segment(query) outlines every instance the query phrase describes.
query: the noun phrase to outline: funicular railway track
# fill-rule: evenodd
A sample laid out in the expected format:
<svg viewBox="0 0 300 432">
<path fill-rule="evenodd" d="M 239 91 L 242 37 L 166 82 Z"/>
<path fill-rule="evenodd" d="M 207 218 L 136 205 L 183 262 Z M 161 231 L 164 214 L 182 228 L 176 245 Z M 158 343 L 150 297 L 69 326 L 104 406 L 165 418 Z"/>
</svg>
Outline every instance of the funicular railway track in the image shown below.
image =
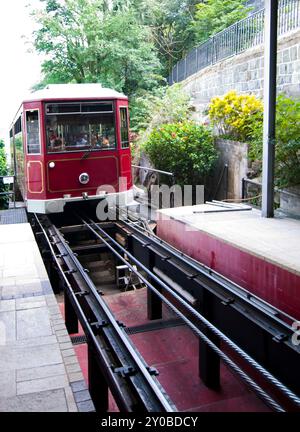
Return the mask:
<svg viewBox="0 0 300 432">
<path fill-rule="evenodd" d="M 122 264 L 144 284 L 148 292 L 148 318 L 152 320 L 162 319 L 162 301 L 199 337 L 199 374 L 206 386 L 217 390 L 220 385 L 220 359 L 228 366 L 268 405 L 275 411 L 300 410 L 299 346 L 293 344 L 293 318 L 280 311 L 223 277 L 181 253 L 145 229 L 137 218 L 133 221 L 123 217 L 111 222 L 97 223 L 85 215 L 72 214 L 72 225 L 58 227 L 47 218 L 35 215 L 38 230 L 43 234 L 44 242 L 43 249 L 50 252 L 65 293 L 65 319 L 69 333 L 78 333 L 78 319 L 86 335 L 88 346 L 89 378 L 89 388 L 97 410 L 105 412 L 108 408 L 108 389 L 110 389 L 120 410 L 126 412 L 168 412 L 177 410 L 156 378 L 156 371 L 146 364 L 131 342 L 123 325 L 115 319 L 104 299 L 80 261 L 80 255 L 92 250 L 105 250 L 113 256 L 117 264 Z M 73 236 L 92 240 L 89 244 L 72 245 Z"/>
</svg>

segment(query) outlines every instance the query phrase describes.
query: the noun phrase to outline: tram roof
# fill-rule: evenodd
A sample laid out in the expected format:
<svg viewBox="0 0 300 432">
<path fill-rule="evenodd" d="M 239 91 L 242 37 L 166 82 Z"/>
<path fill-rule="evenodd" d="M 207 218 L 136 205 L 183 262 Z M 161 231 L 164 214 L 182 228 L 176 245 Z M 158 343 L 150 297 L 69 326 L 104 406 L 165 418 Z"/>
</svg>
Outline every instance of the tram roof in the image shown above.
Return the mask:
<svg viewBox="0 0 300 432">
<path fill-rule="evenodd" d="M 43 100 L 71 99 L 84 99 L 97 98 L 101 99 L 105 98 L 110 99 L 116 99 L 120 98 L 123 99 L 127 99 L 127 96 L 112 89 L 107 88 L 103 88 L 101 84 L 95 84 L 85 83 L 83 84 L 51 84 L 47 85 L 44 89 L 38 90 L 28 95 L 24 100 L 24 102 Z"/>
</svg>

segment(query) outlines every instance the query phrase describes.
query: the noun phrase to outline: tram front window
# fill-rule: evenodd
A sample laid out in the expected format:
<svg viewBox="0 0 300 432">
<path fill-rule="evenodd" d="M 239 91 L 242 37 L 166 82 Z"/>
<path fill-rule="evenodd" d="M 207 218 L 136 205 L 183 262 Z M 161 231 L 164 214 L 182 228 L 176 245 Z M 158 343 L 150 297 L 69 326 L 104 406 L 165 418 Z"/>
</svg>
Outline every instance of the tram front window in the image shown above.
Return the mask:
<svg viewBox="0 0 300 432">
<path fill-rule="evenodd" d="M 91 150 L 112 149 L 116 148 L 115 129 L 115 122 L 113 108 L 113 103 L 88 103 L 66 104 L 46 104 L 46 128 L 48 153 Z"/>
</svg>

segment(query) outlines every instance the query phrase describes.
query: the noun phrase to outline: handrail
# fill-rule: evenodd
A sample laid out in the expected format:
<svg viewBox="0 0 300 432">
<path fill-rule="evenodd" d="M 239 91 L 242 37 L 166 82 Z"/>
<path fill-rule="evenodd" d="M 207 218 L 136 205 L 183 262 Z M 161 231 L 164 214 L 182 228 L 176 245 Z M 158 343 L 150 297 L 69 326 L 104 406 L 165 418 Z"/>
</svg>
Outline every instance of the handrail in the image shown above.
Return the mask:
<svg viewBox="0 0 300 432">
<path fill-rule="evenodd" d="M 166 175 L 174 177 L 175 176 L 174 173 L 160 170 L 152 168 L 135 165 L 132 165 L 132 167 L 140 169 L 144 169 L 150 171 L 155 172 Z"/>
<path fill-rule="evenodd" d="M 227 28 L 217 33 L 204 42 L 190 50 L 186 56 L 175 64 L 168 78 L 168 81 L 170 85 L 181 81 L 203 69 L 220 61 L 242 52 L 249 48 L 262 44 L 264 40 L 264 22 L 265 10 L 262 8 L 243 19 L 233 24 Z M 300 28 L 300 0 L 280 0 L 278 15 L 278 35 L 282 35 L 292 30 Z"/>
</svg>

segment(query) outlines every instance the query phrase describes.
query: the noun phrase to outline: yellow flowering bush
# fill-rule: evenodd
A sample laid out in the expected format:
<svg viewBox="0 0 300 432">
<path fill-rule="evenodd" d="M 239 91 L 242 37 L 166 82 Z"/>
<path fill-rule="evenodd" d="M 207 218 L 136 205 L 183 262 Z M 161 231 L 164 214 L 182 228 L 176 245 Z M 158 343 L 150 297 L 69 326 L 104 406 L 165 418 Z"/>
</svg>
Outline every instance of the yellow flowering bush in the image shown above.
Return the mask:
<svg viewBox="0 0 300 432">
<path fill-rule="evenodd" d="M 262 123 L 263 115 L 263 106 L 262 101 L 258 99 L 255 95 L 245 94 L 238 95 L 235 90 L 231 90 L 222 97 L 213 97 L 209 106 L 209 117 L 213 125 L 217 128 L 218 134 L 236 140 L 244 142 L 249 140 L 254 126 L 257 122 Z"/>
</svg>

